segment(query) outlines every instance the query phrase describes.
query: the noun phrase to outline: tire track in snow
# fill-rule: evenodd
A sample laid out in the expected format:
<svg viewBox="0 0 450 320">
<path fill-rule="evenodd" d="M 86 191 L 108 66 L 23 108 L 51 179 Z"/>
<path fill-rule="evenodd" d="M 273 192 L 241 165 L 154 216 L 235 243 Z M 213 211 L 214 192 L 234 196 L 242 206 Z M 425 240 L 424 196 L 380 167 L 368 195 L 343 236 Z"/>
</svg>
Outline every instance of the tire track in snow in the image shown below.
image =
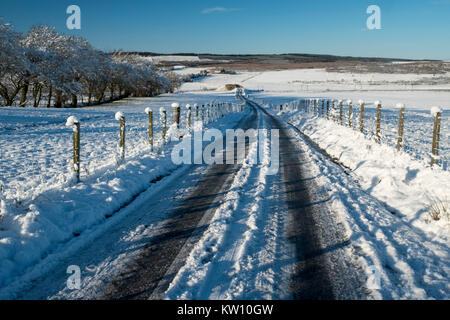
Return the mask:
<svg viewBox="0 0 450 320">
<path fill-rule="evenodd" d="M 289 267 L 294 261 L 288 248 L 280 248 L 281 244 L 287 245 L 286 239 L 279 240 L 284 234 L 284 227 L 285 223 L 277 199 L 280 190 L 270 190 L 268 189 L 280 187 L 272 182 L 278 177 L 267 176 L 269 160 L 269 148 L 267 140 L 262 164 L 254 165 L 249 163 L 248 159 L 259 151 L 256 143 L 249 147 L 249 151 L 246 161 L 235 177 L 230 189 L 225 197 L 224 203 L 217 210 L 207 231 L 191 253 L 186 265 L 178 273 L 166 294 L 167 299 L 281 299 L 288 297 L 288 281 Z M 259 112 L 259 128 L 266 126 L 263 118 Z"/>
<path fill-rule="evenodd" d="M 254 104 L 265 114 L 271 123 L 272 127 L 280 129 L 280 154 L 285 196 L 291 218 L 288 233 L 289 240 L 296 245 L 296 263 L 292 275 L 290 291 L 295 299 L 361 299 L 366 298 L 365 279 L 359 273 L 360 267 L 351 254 L 351 244 L 342 223 L 331 205 L 332 196 L 317 185 L 319 177 L 314 175 L 312 171 L 314 165 L 308 155 L 309 151 L 300 144 L 296 143 L 299 139 L 286 123 L 279 120 L 260 107 Z"/>
<path fill-rule="evenodd" d="M 179 205 L 174 208 L 170 214 L 171 218 L 166 222 L 157 235 L 146 245 L 137 258 L 124 269 L 105 289 L 102 298 L 107 299 L 160 299 L 178 271 L 185 262 L 192 248 L 199 240 L 207 228 L 212 215 L 222 202 L 225 191 L 230 187 L 230 183 L 241 165 L 235 164 L 231 165 L 213 165 L 191 193 L 184 195 Z M 252 125 L 257 115 L 253 112 L 240 121 L 237 128 L 245 128 Z"/>
</svg>

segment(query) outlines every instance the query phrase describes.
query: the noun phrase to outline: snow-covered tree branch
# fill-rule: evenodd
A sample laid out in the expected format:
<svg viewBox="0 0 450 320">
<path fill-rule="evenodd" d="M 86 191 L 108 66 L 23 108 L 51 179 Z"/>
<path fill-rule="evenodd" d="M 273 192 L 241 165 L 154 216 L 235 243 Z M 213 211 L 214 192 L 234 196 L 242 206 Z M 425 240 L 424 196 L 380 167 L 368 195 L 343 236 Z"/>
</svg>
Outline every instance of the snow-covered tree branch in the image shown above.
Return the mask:
<svg viewBox="0 0 450 320">
<path fill-rule="evenodd" d="M 0 21 L 0 105 L 10 106 L 14 105 L 25 106 L 29 103 L 35 107 L 39 106 L 46 96 L 46 106 L 62 107 L 68 105 L 75 107 L 79 105 L 79 99 L 85 105 L 97 104 L 108 101 L 129 96 L 152 96 L 167 92 L 173 92 L 181 83 L 181 79 L 174 74 L 165 74 L 157 69 L 149 59 L 135 54 L 128 54 L 120 51 L 109 54 L 93 48 L 84 38 L 72 37 L 59 33 L 52 27 L 39 25 L 32 27 L 26 36 L 14 31 L 10 24 L 6 24 Z"/>
</svg>

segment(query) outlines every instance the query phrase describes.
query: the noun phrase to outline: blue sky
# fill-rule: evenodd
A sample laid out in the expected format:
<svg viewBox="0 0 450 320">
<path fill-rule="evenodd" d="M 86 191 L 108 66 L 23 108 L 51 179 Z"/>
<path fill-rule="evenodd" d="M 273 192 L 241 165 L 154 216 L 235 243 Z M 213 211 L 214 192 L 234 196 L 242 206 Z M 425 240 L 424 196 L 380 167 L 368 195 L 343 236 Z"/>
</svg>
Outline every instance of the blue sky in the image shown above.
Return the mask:
<svg viewBox="0 0 450 320">
<path fill-rule="evenodd" d="M 174 0 L 170 1 L 138 0 L 53 0 L 0 0 L 0 15 L 5 22 L 11 22 L 19 31 L 26 32 L 33 24 L 47 24 L 66 34 L 81 36 L 89 40 L 95 47 L 105 50 L 121 49 L 132 51 L 148 51 L 164 53 L 192 52 L 197 53 L 312 53 L 340 55 L 450 60 L 450 0 L 278 0 L 230 0 L 226 1 L 204 0 Z M 71 3 L 81 7 L 82 29 L 73 31 L 66 29 L 66 9 Z M 367 30 L 366 21 L 369 15 L 365 11 L 373 3 L 381 8 L 382 30 Z"/>
</svg>

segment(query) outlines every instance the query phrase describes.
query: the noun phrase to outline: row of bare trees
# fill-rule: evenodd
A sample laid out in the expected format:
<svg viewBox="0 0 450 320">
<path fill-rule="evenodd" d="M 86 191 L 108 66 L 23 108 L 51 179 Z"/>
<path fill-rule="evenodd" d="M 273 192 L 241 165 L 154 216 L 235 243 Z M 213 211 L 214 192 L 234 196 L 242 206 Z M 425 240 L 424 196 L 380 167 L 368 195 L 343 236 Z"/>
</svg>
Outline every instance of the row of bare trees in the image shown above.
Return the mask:
<svg viewBox="0 0 450 320">
<path fill-rule="evenodd" d="M 79 106 L 80 102 L 85 105 L 96 104 L 128 96 L 152 96 L 167 92 L 173 92 L 181 83 L 179 77 L 172 73 L 163 73 L 156 68 L 151 61 L 142 56 L 120 52 L 106 53 L 94 48 L 83 38 L 73 37 L 58 33 L 53 27 L 39 25 L 32 27 L 26 35 L 15 31 L 10 24 L 6 24 L 0 21 L 0 106 L 11 106 L 16 105 L 22 107 L 28 105 L 37 106 L 58 107 L 69 106 L 74 107 Z"/>
</svg>

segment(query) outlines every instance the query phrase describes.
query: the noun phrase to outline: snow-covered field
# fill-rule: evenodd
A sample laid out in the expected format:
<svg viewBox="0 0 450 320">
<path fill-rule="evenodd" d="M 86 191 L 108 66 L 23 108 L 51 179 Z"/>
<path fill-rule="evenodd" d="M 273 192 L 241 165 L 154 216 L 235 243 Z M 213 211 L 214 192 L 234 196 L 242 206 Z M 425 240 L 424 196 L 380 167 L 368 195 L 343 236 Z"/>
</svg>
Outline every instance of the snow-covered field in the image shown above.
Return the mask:
<svg viewBox="0 0 450 320">
<path fill-rule="evenodd" d="M 198 56 L 184 56 L 170 55 L 166 55 L 164 56 L 159 56 L 147 57 L 149 58 L 147 59 L 156 64 L 158 63 L 165 62 L 209 62 L 213 61 L 222 62 L 227 62 L 227 60 L 218 60 L 206 59 L 202 59 Z"/>
<path fill-rule="evenodd" d="M 159 119 L 159 110 L 162 106 L 167 110 L 168 124 L 173 120 L 172 102 L 176 102 L 202 105 L 219 101 L 236 103 L 234 94 L 214 94 L 216 95 L 194 94 L 168 95 L 155 98 L 129 99 L 99 107 L 67 110 L 0 108 L 0 135 L 2 148 L 0 152 L 0 180 L 2 184 L 0 226 L 0 285 L 10 282 L 12 277 L 38 261 L 60 244 L 70 240 L 94 224 L 104 221 L 106 215 L 111 215 L 148 187 L 151 181 L 165 175 L 176 167 L 170 159 L 169 146 L 161 146 L 161 123 Z M 74 114 L 81 122 L 81 184 L 73 184 L 72 179 L 72 130 L 66 127 L 66 118 Z M 126 162 L 120 165 L 116 160 L 119 126 L 114 116 L 117 111 L 122 111 L 126 118 Z M 148 141 L 148 117 L 144 111 L 149 106 L 154 112 L 155 151 L 151 153 Z M 186 109 L 182 108 L 182 126 L 186 126 Z M 228 117 L 233 122 L 238 115 Z"/>
<path fill-rule="evenodd" d="M 292 70 L 261 72 L 242 72 L 235 75 L 217 74 L 212 75 L 200 81 L 184 84 L 180 90 L 189 92 L 221 89 L 226 83 L 235 83 L 243 85 L 248 90 L 263 90 L 262 97 L 269 96 L 291 98 L 291 101 L 303 97 L 315 97 L 332 98 L 345 100 L 350 99 L 357 101 L 362 99 L 367 102 L 382 101 L 384 107 L 390 109 L 400 102 L 404 103 L 408 109 L 429 110 L 430 106 L 438 105 L 450 110 L 450 84 L 435 85 L 427 84 L 428 79 L 433 79 L 434 75 L 400 74 L 354 74 L 331 72 L 327 72 L 323 69 L 302 69 L 298 70 Z M 424 84 L 411 86 L 410 81 L 423 81 Z"/>
<path fill-rule="evenodd" d="M 213 96 L 202 94 L 186 94 L 177 96 L 165 96 L 152 99 L 127 99 L 99 107 L 66 110 L 62 109 L 34 109 L 4 108 L 0 109 L 0 135 L 2 139 L 2 146 L 0 150 L 0 180 L 4 185 L 3 195 L 21 202 L 27 199 L 31 199 L 44 191 L 59 185 L 68 179 L 68 174 L 71 170 L 72 138 L 72 130 L 64 125 L 69 114 L 75 116 L 81 121 L 81 178 L 87 178 L 99 169 L 115 164 L 115 157 L 117 148 L 119 124 L 114 118 L 115 113 L 119 110 L 125 114 L 127 130 L 127 157 L 131 158 L 149 151 L 148 140 L 148 118 L 144 112 L 146 107 L 151 107 L 154 113 L 154 121 L 155 141 L 159 142 L 161 135 L 161 122 L 159 118 L 159 108 L 163 107 L 167 110 L 168 124 L 173 119 L 172 103 L 178 101 L 183 104 L 206 104 L 215 101 L 235 101 L 234 96 L 229 94 L 217 94 Z"/>
<path fill-rule="evenodd" d="M 330 165 L 321 153 L 316 152 L 299 136 L 299 148 L 307 150 L 312 163 L 311 176 L 319 176 L 320 192 L 332 192 L 332 206 L 343 221 L 354 247 L 354 254 L 361 259 L 364 266 L 374 265 L 381 270 L 385 287 L 372 295 L 376 298 L 449 298 L 448 217 L 435 222 L 428 215 L 430 206 L 435 200 L 450 201 L 450 174 L 448 167 L 450 144 L 449 125 L 450 85 L 426 85 L 433 75 L 371 75 L 328 73 L 321 69 L 262 72 L 246 72 L 233 75 L 212 75 L 192 83 L 185 83 L 178 94 L 142 99 L 127 99 L 103 106 L 77 109 L 38 109 L 0 108 L 0 181 L 2 185 L 0 225 L 0 286 L 20 282 L 20 275 L 51 253 L 57 252 L 66 243 L 76 238 L 88 228 L 94 228 L 148 187 L 152 180 L 169 173 L 177 167 L 168 159 L 168 146 L 159 146 L 161 131 L 159 107 L 168 109 L 168 120 L 172 118 L 171 102 L 188 103 L 237 102 L 232 92 L 222 92 L 225 84 L 236 83 L 243 85 L 255 101 L 264 101 L 268 106 L 290 103 L 302 98 L 319 97 L 367 102 L 365 136 L 353 130 L 305 113 L 287 112 L 278 115 L 298 128 L 312 140 L 347 167 L 345 174 L 338 166 Z M 263 224 L 254 223 L 269 215 L 258 211 L 269 191 L 264 184 L 270 184 L 270 178 L 263 175 L 264 165 L 254 172 L 244 165 L 236 182 L 238 186 L 251 176 L 256 184 L 250 189 L 229 192 L 226 202 L 219 208 L 207 232 L 193 251 L 188 262 L 180 271 L 166 294 L 166 298 L 243 298 L 248 287 L 244 284 L 255 275 L 246 262 L 260 259 L 262 265 L 275 256 L 272 252 L 263 252 L 248 241 L 266 235 L 268 241 L 282 241 L 275 237 L 280 217 L 272 215 L 264 230 L 258 230 Z M 75 115 L 81 123 L 81 184 L 76 185 L 71 181 L 72 131 L 64 125 L 69 115 Z M 440 167 L 429 168 L 432 120 L 429 109 L 433 104 L 444 108 L 441 130 Z M 127 129 L 126 150 L 127 161 L 123 164 L 116 164 L 119 125 L 113 115 L 118 111 L 125 113 Z M 399 102 L 406 103 L 405 134 L 405 152 L 395 152 L 397 111 L 392 107 Z M 271 275 L 283 269 L 267 269 L 254 296 L 270 298 L 284 298 L 282 292 L 269 291 Z M 370 105 L 376 100 L 383 101 L 382 144 L 378 145 L 373 140 L 375 109 Z M 150 152 L 148 144 L 148 119 L 144 111 L 147 106 L 154 111 L 154 129 L 159 152 Z M 231 213 L 234 207 L 247 214 L 236 229 L 222 221 L 234 221 Z M 243 115 L 235 113 L 222 120 L 222 125 L 235 124 Z M 206 247 L 215 252 L 211 265 L 202 264 Z M 221 274 L 222 259 L 227 259 L 231 255 L 228 275 Z M 247 249 L 241 252 L 233 243 L 237 238 Z M 208 293 L 214 287 L 207 279 L 219 282 L 213 295 Z M 423 80 L 424 84 L 411 86 L 407 82 Z M 0 297 L 8 297 L 9 290 L 7 286 Z M 256 200 L 242 201 L 241 196 Z M 225 234 L 235 235 L 226 241 Z M 356 106 L 354 119 L 359 118 Z"/>
</svg>

